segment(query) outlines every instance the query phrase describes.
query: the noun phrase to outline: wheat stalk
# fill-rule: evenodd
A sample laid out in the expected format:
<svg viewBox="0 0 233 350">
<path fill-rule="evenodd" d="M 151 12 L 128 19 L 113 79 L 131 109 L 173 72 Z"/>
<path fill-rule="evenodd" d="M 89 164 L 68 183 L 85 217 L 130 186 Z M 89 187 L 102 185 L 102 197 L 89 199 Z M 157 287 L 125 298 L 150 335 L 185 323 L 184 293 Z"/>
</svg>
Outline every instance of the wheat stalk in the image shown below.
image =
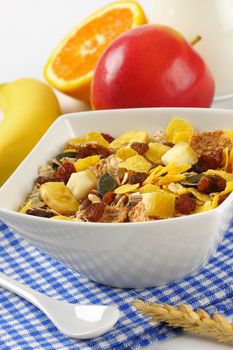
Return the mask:
<svg viewBox="0 0 233 350">
<path fill-rule="evenodd" d="M 202 309 L 200 309 L 195 312 L 189 305 L 183 304 L 176 307 L 165 304 L 164 305 L 153 303 L 145 303 L 140 300 L 135 300 L 133 304 L 143 315 L 150 316 L 153 322 L 166 322 L 169 326 L 174 327 L 182 327 L 186 331 L 197 334 L 203 335 L 207 335 L 211 336 L 215 338 L 222 343 L 233 344 L 233 322 L 229 323 L 226 319 L 219 314 L 215 313 L 211 316 L 205 311 Z"/>
</svg>

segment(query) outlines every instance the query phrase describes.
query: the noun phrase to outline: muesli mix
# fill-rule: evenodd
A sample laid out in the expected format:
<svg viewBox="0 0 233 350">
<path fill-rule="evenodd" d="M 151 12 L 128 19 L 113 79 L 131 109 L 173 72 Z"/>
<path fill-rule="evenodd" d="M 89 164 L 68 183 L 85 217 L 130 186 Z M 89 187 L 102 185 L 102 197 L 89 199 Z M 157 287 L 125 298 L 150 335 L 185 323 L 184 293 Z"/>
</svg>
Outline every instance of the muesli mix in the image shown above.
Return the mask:
<svg viewBox="0 0 233 350">
<path fill-rule="evenodd" d="M 53 219 L 89 222 L 118 223 L 129 222 L 141 222 L 151 220 L 157 220 L 204 212 L 213 209 L 222 203 L 233 190 L 233 130 L 219 130 L 203 132 L 195 132 L 191 124 L 183 119 L 174 117 L 169 123 L 164 131 L 160 129 L 150 136 L 145 130 L 130 131 L 115 138 L 111 135 L 92 131 L 83 136 L 69 140 L 63 151 L 40 168 L 33 190 L 19 210 L 22 213 Z"/>
</svg>

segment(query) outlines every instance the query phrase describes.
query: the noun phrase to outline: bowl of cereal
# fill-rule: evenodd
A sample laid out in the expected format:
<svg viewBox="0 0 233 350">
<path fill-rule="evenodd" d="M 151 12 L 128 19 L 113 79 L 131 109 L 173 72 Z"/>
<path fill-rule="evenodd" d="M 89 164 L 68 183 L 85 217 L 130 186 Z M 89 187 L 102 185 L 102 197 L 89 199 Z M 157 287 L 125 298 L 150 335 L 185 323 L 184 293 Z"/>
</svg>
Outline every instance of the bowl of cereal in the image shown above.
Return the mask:
<svg viewBox="0 0 233 350">
<path fill-rule="evenodd" d="M 187 276 L 203 266 L 213 253 L 230 223 L 233 214 L 233 122 L 233 112 L 229 110 L 178 108 L 137 109 L 96 111 L 68 114 L 57 119 L 33 150 L 4 185 L 0 188 L 0 217 L 13 230 L 58 260 L 94 281 L 107 285 L 126 288 L 139 288 L 163 285 Z"/>
</svg>

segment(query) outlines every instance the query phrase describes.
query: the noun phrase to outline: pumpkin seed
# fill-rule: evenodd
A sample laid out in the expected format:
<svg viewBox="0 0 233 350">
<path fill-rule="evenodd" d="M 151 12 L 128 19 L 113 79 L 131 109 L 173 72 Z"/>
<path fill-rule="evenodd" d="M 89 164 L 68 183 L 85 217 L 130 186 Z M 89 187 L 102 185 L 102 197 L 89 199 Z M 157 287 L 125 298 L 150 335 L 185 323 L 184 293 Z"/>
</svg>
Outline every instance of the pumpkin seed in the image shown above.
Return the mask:
<svg viewBox="0 0 233 350">
<path fill-rule="evenodd" d="M 97 189 L 99 193 L 103 196 L 104 194 L 108 192 L 112 192 L 114 190 L 115 186 L 115 181 L 113 177 L 108 173 L 107 172 L 101 176 L 98 180 L 97 185 Z"/>
<path fill-rule="evenodd" d="M 198 183 L 203 175 L 204 174 L 197 174 L 186 178 L 185 180 L 181 182 L 182 185 L 189 186 L 197 186 Z"/>
<path fill-rule="evenodd" d="M 60 160 L 65 157 L 72 158 L 76 158 L 77 152 L 72 151 L 70 152 L 64 152 L 56 156 L 56 159 L 59 160 Z"/>
</svg>

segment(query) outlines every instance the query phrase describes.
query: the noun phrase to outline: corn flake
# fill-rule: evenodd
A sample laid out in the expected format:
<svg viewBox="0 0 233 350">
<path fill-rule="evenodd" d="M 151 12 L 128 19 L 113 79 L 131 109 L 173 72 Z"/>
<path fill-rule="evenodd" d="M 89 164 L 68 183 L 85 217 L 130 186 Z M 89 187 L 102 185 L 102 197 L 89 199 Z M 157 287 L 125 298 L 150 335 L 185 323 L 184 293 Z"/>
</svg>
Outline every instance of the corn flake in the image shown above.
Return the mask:
<svg viewBox="0 0 233 350">
<path fill-rule="evenodd" d="M 176 144 L 180 142 L 184 142 L 189 143 L 190 140 L 192 136 L 192 133 L 191 132 L 187 132 L 183 131 L 185 132 L 179 132 L 173 136 L 172 143 Z"/>
<path fill-rule="evenodd" d="M 194 196 L 195 197 L 202 202 L 206 202 L 210 200 L 210 197 L 207 195 L 199 192 L 197 189 L 193 188 L 184 188 L 180 190 L 176 193 L 181 194 L 192 193 Z"/>
<path fill-rule="evenodd" d="M 138 190 L 139 184 L 126 184 L 121 186 L 117 188 L 116 188 L 114 192 L 117 194 L 124 194 L 132 192 L 134 192 L 137 188 Z"/>
<path fill-rule="evenodd" d="M 210 170 L 208 170 L 203 174 L 208 175 L 215 175 L 219 176 L 223 178 L 227 181 L 230 182 L 228 181 L 233 181 L 233 174 L 231 173 L 227 173 L 226 171 L 220 170 L 208 169 Z"/>
<path fill-rule="evenodd" d="M 93 141 L 98 143 L 99 144 L 104 146 L 105 147 L 109 147 L 109 142 L 107 142 L 103 136 L 98 132 L 94 131 L 90 132 L 89 131 L 86 135 L 86 142 L 93 142 Z"/>
<path fill-rule="evenodd" d="M 140 193 L 148 193 L 153 192 L 160 191 L 160 188 L 158 186 L 151 184 L 147 184 L 139 188 Z"/>
<path fill-rule="evenodd" d="M 119 149 L 116 153 L 116 157 L 120 158 L 124 160 L 125 160 L 133 156 L 138 154 L 135 150 L 129 147 L 127 147 L 125 148 Z"/>
<path fill-rule="evenodd" d="M 181 118 L 175 117 L 168 123 L 166 130 L 166 137 L 168 141 L 174 143 L 174 139 L 177 135 L 178 138 L 177 134 L 183 133 L 187 133 L 186 137 L 188 134 L 189 136 L 189 140 L 193 134 L 194 131 L 193 128 L 189 122 Z M 177 140 L 176 144 L 178 142 Z"/>
<path fill-rule="evenodd" d="M 167 185 L 171 183 L 171 182 L 174 183 L 182 181 L 187 177 L 183 174 L 176 175 L 168 174 L 158 179 L 158 181 L 156 183 L 158 186 Z"/>
<path fill-rule="evenodd" d="M 120 148 L 125 145 L 127 145 L 134 142 L 140 142 L 144 143 L 149 141 L 149 136 L 147 132 L 143 131 L 130 131 L 118 137 L 114 140 L 111 142 L 110 147 L 115 148 Z"/>
<path fill-rule="evenodd" d="M 89 156 L 80 160 L 79 160 L 76 162 L 74 164 L 76 171 L 80 171 L 85 170 L 91 166 L 93 166 L 100 161 L 100 160 L 99 156 L 95 155 L 91 156 Z"/>
<path fill-rule="evenodd" d="M 161 158 L 163 154 L 167 152 L 167 151 L 171 148 L 167 146 L 159 143 L 149 143 L 149 148 L 145 155 L 148 159 L 154 163 L 161 163 Z"/>
<path fill-rule="evenodd" d="M 148 173 L 150 168 L 151 168 L 151 163 L 146 160 L 143 156 L 139 155 L 135 155 L 135 156 L 129 158 L 123 162 L 119 164 L 119 168 L 124 168 L 127 170 L 131 170 L 137 172 L 139 172 Z"/>
</svg>

